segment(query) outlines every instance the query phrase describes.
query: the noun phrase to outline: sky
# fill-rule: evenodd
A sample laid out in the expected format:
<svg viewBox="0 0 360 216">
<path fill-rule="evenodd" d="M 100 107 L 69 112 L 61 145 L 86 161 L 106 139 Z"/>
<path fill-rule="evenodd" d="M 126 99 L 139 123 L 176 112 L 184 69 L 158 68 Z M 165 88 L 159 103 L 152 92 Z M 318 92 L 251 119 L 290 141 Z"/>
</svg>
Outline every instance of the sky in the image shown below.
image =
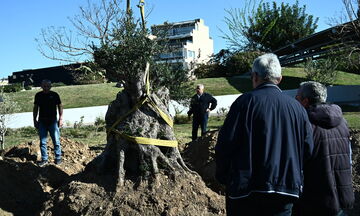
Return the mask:
<svg viewBox="0 0 360 216">
<path fill-rule="evenodd" d="M 5 78 L 15 72 L 28 69 L 33 69 L 56 66 L 62 64 L 61 62 L 48 59 L 40 54 L 38 49 L 38 45 L 34 38 L 39 38 L 41 30 L 51 26 L 71 28 L 70 18 L 80 13 L 79 6 L 87 6 L 87 0 L 0 0 L 0 79 Z M 148 25 L 160 24 L 164 22 L 176 22 L 196 19 L 201 17 L 210 30 L 210 35 L 214 42 L 214 52 L 227 48 L 226 42 L 222 37 L 221 30 L 228 31 L 223 18 L 227 17 L 226 9 L 237 8 L 244 8 L 244 0 L 146 0 L 145 11 L 151 11 L 147 18 Z M 340 15 L 344 12 L 341 0 L 299 0 L 299 6 L 306 5 L 306 12 L 319 18 L 317 31 L 323 30 L 329 27 L 329 19 Z M 294 4 L 297 0 L 285 0 L 281 1 L 275 0 L 276 2 Z M 135 13 L 139 10 L 133 6 L 139 1 L 132 1 L 133 9 Z M 97 2 L 100 0 L 88 0 L 91 2 Z M 125 8 L 125 0 L 123 2 Z"/>
</svg>

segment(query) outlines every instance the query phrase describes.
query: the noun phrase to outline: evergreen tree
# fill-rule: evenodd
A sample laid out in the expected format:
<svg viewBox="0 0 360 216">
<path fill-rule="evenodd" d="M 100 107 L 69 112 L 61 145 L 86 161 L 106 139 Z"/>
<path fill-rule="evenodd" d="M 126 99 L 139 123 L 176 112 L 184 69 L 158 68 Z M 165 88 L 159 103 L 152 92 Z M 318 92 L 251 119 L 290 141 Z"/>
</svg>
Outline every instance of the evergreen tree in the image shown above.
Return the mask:
<svg viewBox="0 0 360 216">
<path fill-rule="evenodd" d="M 241 49 L 267 51 L 273 51 L 290 43 L 314 33 L 314 32 L 317 27 L 318 18 L 314 18 L 313 16 L 306 13 L 306 5 L 300 7 L 298 1 L 292 5 L 286 4 L 282 2 L 280 6 L 275 2 L 269 3 L 269 2 L 257 4 L 256 0 L 250 0 L 254 8 L 249 11 L 248 7 L 241 9 L 236 9 L 228 10 L 229 17 L 225 18 L 225 21 L 229 28 L 230 34 L 225 34 L 224 37 L 229 43 L 231 47 L 237 50 Z M 246 5 L 252 5 L 247 2 Z"/>
</svg>

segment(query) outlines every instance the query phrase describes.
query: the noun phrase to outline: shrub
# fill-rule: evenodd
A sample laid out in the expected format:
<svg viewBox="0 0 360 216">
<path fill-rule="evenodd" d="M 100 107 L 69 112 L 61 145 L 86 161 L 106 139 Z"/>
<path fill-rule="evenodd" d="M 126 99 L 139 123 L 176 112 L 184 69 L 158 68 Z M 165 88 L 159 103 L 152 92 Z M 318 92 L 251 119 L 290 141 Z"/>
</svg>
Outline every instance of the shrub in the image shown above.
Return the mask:
<svg viewBox="0 0 360 216">
<path fill-rule="evenodd" d="M 350 53 L 352 54 L 347 53 L 340 55 L 338 59 L 339 59 L 338 63 L 337 70 L 344 71 L 351 73 L 360 74 L 360 53 L 356 52 L 358 53 Z"/>
<path fill-rule="evenodd" d="M 32 88 L 32 86 L 28 85 L 23 87 L 25 88 L 23 89 L 27 90 L 31 90 Z"/>
<path fill-rule="evenodd" d="M 4 92 L 2 91 L 0 91 L 0 150 L 3 150 L 5 147 L 5 135 L 7 132 L 7 124 L 10 118 L 10 114 L 17 112 L 19 109 L 17 102 L 16 102 L 8 95 L 4 94 Z"/>
<path fill-rule="evenodd" d="M 231 76 L 243 74 L 248 72 L 251 70 L 252 66 L 254 60 L 263 53 L 259 51 L 248 51 L 244 52 L 236 52 L 228 58 L 225 62 L 226 72 L 226 76 Z"/>
<path fill-rule="evenodd" d="M 221 54 L 224 55 L 219 57 L 220 53 L 214 56 L 212 60 L 213 64 L 201 65 L 194 71 L 194 75 L 198 78 L 226 77 L 243 74 L 248 72 L 251 70 L 254 59 L 264 53 L 259 51 L 251 51 L 241 52 L 239 51 L 234 53 L 228 52 L 225 54 Z"/>
<path fill-rule="evenodd" d="M 16 83 L 7 85 L 1 87 L 1 90 L 6 93 L 14 92 L 18 92 L 22 90 L 23 88 L 21 84 L 22 83 Z"/>
<path fill-rule="evenodd" d="M 95 132 L 101 131 L 105 131 L 106 125 L 105 119 L 102 117 L 96 117 L 94 124 L 95 128 Z"/>
<path fill-rule="evenodd" d="M 218 64 L 203 64 L 199 66 L 194 70 L 194 75 L 198 78 L 208 78 L 221 77 L 225 75 L 224 72 L 225 71 L 223 66 Z"/>
<path fill-rule="evenodd" d="M 306 64 L 305 65 L 306 78 L 315 81 L 322 83 L 326 85 L 329 85 L 334 83 L 336 79 L 338 74 L 337 67 L 338 64 L 336 59 L 334 58 L 329 58 L 325 59 L 313 60 L 311 59 L 307 60 Z"/>
<path fill-rule="evenodd" d="M 191 122 L 191 121 L 190 117 L 189 119 L 187 115 L 175 115 L 174 119 L 174 123 L 177 124 L 186 124 Z"/>
<path fill-rule="evenodd" d="M 58 87 L 65 86 L 67 85 L 61 82 L 56 82 L 58 83 L 52 83 L 52 87 Z"/>
<path fill-rule="evenodd" d="M 104 71 L 103 71 L 94 63 L 90 63 L 90 61 L 87 65 L 83 65 L 78 68 L 74 70 L 72 74 L 74 79 L 75 84 L 93 84 L 104 83 L 106 80 L 104 75 Z"/>
</svg>

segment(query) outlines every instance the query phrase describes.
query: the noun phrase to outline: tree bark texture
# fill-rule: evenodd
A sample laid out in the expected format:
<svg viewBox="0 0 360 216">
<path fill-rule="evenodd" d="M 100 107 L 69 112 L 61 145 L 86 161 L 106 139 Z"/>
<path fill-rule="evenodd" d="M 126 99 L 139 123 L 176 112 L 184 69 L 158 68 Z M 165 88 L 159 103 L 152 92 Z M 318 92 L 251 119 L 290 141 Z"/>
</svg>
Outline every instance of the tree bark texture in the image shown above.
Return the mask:
<svg viewBox="0 0 360 216">
<path fill-rule="evenodd" d="M 118 184 L 123 184 L 125 178 L 152 177 L 159 173 L 170 174 L 175 171 L 190 171 L 186 166 L 179 152 L 178 148 L 139 144 L 131 142 L 121 137 L 113 132 L 109 132 L 107 138 L 107 144 L 103 153 L 98 158 L 98 171 L 112 173 L 118 176 Z M 159 115 L 151 106 L 146 103 L 129 115 L 114 128 L 118 130 L 132 136 L 166 140 L 176 140 L 175 135 L 173 130 Z M 140 99 L 138 91 L 136 95 L 132 89 L 142 85 L 134 85 L 129 93 L 129 87 L 118 93 L 116 99 L 110 103 L 106 116 L 106 122 L 107 128 L 112 127 L 115 122 L 121 117 L 125 115 Z M 164 88 L 149 96 L 155 101 L 155 102 L 161 110 L 168 114 L 169 94 L 168 90 Z"/>
</svg>

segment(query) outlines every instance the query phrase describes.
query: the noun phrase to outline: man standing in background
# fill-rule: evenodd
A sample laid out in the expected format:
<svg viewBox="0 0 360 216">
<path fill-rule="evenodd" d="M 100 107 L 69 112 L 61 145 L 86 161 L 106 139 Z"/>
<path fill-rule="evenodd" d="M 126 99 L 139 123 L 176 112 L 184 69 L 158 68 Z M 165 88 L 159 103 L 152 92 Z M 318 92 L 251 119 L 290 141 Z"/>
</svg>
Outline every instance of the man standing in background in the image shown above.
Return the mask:
<svg viewBox="0 0 360 216">
<path fill-rule="evenodd" d="M 209 112 L 215 109 L 217 105 L 217 101 L 211 94 L 204 92 L 204 85 L 202 84 L 198 84 L 195 90 L 196 90 L 196 93 L 191 99 L 189 112 L 187 113 L 189 117 L 193 114 L 192 129 L 192 139 L 193 141 L 197 139 L 198 129 L 200 125 L 201 128 L 201 135 L 204 135 L 207 131 L 207 125 L 209 116 Z"/>
<path fill-rule="evenodd" d="M 47 142 L 47 137 L 48 131 L 54 145 L 55 160 L 55 164 L 59 164 L 62 162 L 61 155 L 60 132 L 59 128 L 62 124 L 63 111 L 61 102 L 60 97 L 56 92 L 50 91 L 51 87 L 51 81 L 47 80 L 43 80 L 41 84 L 42 91 L 37 93 L 35 96 L 33 112 L 34 127 L 38 129 L 39 136 L 40 140 L 41 160 L 38 164 L 39 166 L 43 166 L 48 163 Z M 59 119 L 57 119 L 57 111 L 59 114 Z"/>
</svg>

